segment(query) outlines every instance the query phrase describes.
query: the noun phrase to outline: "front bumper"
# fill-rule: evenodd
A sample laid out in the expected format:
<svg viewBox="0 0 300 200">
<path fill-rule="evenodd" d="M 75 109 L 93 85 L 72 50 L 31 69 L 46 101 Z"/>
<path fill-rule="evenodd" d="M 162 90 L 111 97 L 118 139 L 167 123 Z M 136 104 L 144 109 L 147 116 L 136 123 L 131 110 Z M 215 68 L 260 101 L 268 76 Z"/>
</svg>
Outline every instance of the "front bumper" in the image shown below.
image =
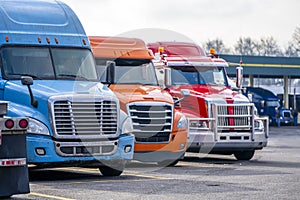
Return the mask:
<svg viewBox="0 0 300 200">
<path fill-rule="evenodd" d="M 187 147 L 187 131 L 183 130 L 185 131 L 179 131 L 175 133 L 173 132 L 171 135 L 170 141 L 167 143 L 135 143 L 135 147 L 133 159 L 136 160 L 143 162 L 160 162 L 170 160 L 176 160 L 180 159 L 185 152 Z"/>
<path fill-rule="evenodd" d="M 134 135 L 122 135 L 118 138 L 117 143 L 117 148 L 115 152 L 111 155 L 100 155 L 70 156 L 62 156 L 58 154 L 55 149 L 55 143 L 50 137 L 37 135 L 27 134 L 27 155 L 29 164 L 41 165 L 70 166 L 92 166 L 97 165 L 101 166 L 103 163 L 110 162 L 124 162 L 132 160 L 133 156 L 134 148 Z M 42 148 L 46 154 L 43 155 L 38 153 Z M 129 150 L 129 152 L 127 147 L 131 147 Z M 125 153 L 125 148 L 127 148 L 127 150 Z"/>
<path fill-rule="evenodd" d="M 203 132 L 190 132 L 188 140 L 188 147 L 187 151 L 190 152 L 208 153 L 221 152 L 232 152 L 238 150 L 250 150 L 261 149 L 266 146 L 268 141 L 267 136 L 265 132 L 261 131 L 254 132 L 253 137 L 251 133 L 242 133 L 236 132 L 224 133 L 220 133 L 215 136 L 213 132 L 209 131 Z"/>
</svg>

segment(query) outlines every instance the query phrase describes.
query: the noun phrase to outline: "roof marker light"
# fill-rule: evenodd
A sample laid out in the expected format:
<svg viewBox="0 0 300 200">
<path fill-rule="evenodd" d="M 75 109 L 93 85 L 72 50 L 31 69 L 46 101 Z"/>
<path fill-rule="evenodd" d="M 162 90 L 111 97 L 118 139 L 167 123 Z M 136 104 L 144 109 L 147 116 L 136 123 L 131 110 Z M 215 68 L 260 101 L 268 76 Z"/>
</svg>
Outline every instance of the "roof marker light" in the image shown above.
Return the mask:
<svg viewBox="0 0 300 200">
<path fill-rule="evenodd" d="M 6 43 L 7 42 L 9 42 L 9 37 L 7 35 L 5 38 Z"/>
<path fill-rule="evenodd" d="M 163 52 L 164 54 L 164 47 L 160 46 L 158 49 L 158 52 L 162 54 Z"/>
<path fill-rule="evenodd" d="M 50 39 L 48 38 L 46 38 L 47 43 L 50 44 Z"/>
<path fill-rule="evenodd" d="M 42 38 L 38 37 L 38 42 L 41 43 L 41 39 Z"/>
<path fill-rule="evenodd" d="M 82 40 L 84 45 L 88 44 L 87 43 L 85 39 Z"/>
<path fill-rule="evenodd" d="M 55 38 L 55 43 L 58 44 L 58 38 Z"/>
</svg>

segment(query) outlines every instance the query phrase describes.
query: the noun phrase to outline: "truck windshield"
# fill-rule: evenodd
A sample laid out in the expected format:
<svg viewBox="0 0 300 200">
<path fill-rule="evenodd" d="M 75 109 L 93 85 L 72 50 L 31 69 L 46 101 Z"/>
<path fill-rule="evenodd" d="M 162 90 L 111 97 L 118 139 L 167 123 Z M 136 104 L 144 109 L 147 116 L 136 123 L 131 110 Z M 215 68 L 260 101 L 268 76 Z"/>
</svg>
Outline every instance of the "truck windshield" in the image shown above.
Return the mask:
<svg viewBox="0 0 300 200">
<path fill-rule="evenodd" d="M 277 101 L 266 101 L 266 106 L 269 107 L 280 107 L 280 103 Z"/>
<path fill-rule="evenodd" d="M 119 59 L 96 59 L 96 66 L 98 74 L 102 83 L 107 83 L 106 77 L 107 63 L 107 62 L 112 61 L 116 62 L 114 83 L 117 84 L 134 84 L 149 85 L 153 85 L 157 86 L 158 82 L 156 77 L 155 70 L 153 64 L 150 60 L 136 59 L 121 59 L 117 58 Z"/>
<path fill-rule="evenodd" d="M 25 75 L 33 77 L 35 79 L 42 79 L 51 80 L 55 79 L 68 80 L 84 80 L 97 81 L 97 77 L 94 59 L 91 52 L 87 49 L 83 49 L 79 48 L 78 49 L 70 48 L 59 48 L 37 47 L 5 47 L 1 49 L 1 56 L 3 68 L 3 77 L 7 79 L 20 79 L 20 77 Z"/>
<path fill-rule="evenodd" d="M 222 86 L 227 86 L 226 76 L 225 75 L 225 71 L 223 67 L 199 67 L 182 66 L 178 67 L 172 67 L 171 70 L 172 81 L 172 85 L 189 85 L 194 84 Z"/>
</svg>

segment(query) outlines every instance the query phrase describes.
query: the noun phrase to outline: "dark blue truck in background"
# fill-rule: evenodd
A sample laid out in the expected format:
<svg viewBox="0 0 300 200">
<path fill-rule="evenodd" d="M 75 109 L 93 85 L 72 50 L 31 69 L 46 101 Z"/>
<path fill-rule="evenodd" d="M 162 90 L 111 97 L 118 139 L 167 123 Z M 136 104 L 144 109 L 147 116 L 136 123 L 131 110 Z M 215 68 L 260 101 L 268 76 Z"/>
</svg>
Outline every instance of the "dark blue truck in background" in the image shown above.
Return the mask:
<svg viewBox="0 0 300 200">
<path fill-rule="evenodd" d="M 280 115 L 280 122 L 281 124 L 292 125 L 293 121 L 291 110 L 284 108 L 282 108 L 280 104 L 280 100 L 275 94 L 270 91 L 269 90 L 258 87 L 246 87 L 245 90 L 244 94 L 254 103 L 257 109 L 259 115 L 261 115 L 268 116 L 270 125 L 275 125 L 276 123 L 276 115 L 277 109 L 279 109 Z"/>
</svg>

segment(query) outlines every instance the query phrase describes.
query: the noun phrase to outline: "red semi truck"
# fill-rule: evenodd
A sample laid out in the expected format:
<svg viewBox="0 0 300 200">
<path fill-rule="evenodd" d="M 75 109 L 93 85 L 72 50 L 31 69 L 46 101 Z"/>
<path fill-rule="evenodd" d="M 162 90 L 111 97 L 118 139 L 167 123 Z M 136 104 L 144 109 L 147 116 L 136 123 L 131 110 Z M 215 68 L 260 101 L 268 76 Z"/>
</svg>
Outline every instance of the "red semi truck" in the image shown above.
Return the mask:
<svg viewBox="0 0 300 200">
<path fill-rule="evenodd" d="M 204 153 L 233 155 L 239 160 L 250 160 L 253 156 L 256 150 L 261 149 L 267 145 L 268 137 L 268 118 L 259 118 L 256 114 L 256 108 L 246 97 L 239 92 L 232 90 L 228 82 L 226 71 L 228 64 L 225 60 L 218 58 L 215 55 L 207 56 L 203 49 L 197 45 L 192 43 L 174 42 L 157 42 L 148 44 L 148 48 L 152 50 L 156 56 L 156 61 L 154 61 L 158 78 L 162 86 L 172 95 L 175 100 L 181 100 L 179 103 L 183 113 L 187 116 L 189 125 L 188 138 L 188 152 L 197 152 Z M 242 68 L 237 66 L 237 84 L 240 88 L 242 77 Z M 182 100 L 183 97 L 181 93 L 182 89 L 190 91 L 190 95 Z"/>
</svg>

